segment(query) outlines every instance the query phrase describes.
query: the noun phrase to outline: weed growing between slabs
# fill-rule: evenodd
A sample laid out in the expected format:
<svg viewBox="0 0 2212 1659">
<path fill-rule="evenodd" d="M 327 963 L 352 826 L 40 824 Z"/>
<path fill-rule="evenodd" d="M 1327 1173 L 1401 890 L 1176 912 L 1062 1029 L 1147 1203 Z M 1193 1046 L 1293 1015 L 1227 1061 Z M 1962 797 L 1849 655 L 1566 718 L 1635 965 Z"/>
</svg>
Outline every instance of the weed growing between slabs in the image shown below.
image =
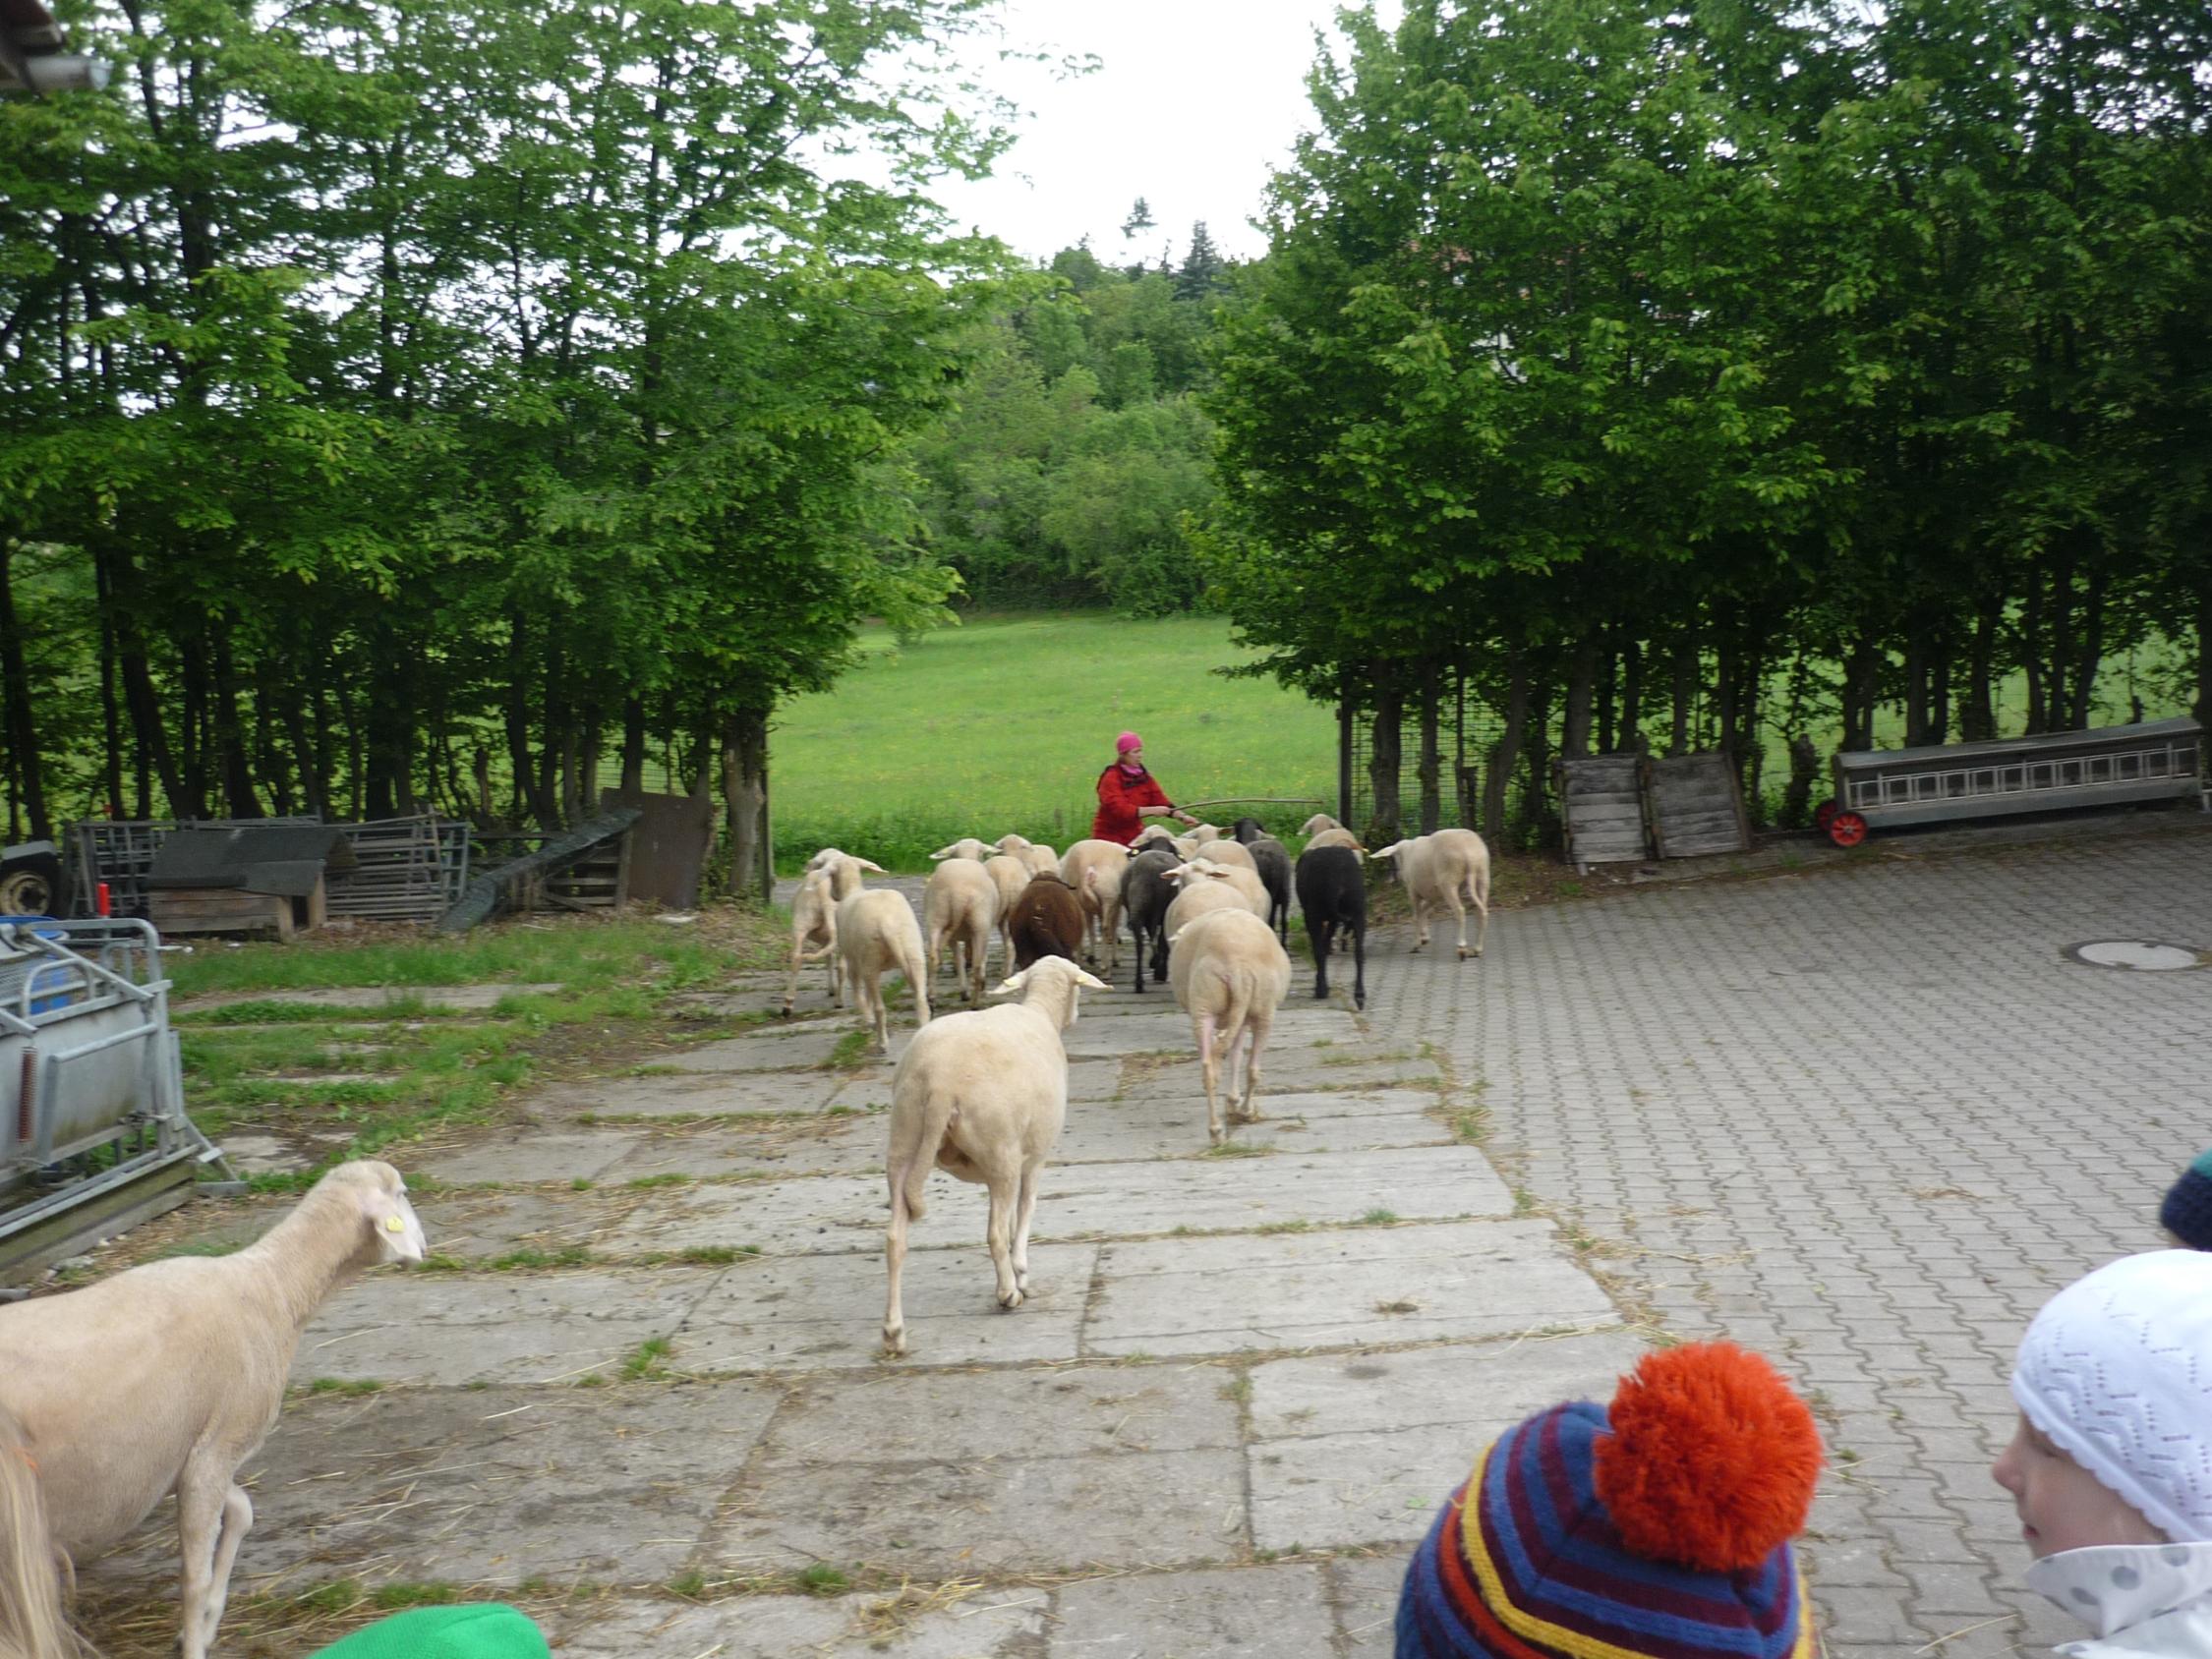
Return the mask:
<svg viewBox="0 0 2212 1659">
<path fill-rule="evenodd" d="M 734 972 L 777 966 L 786 939 L 781 918 L 714 908 L 681 928 L 648 918 L 517 918 L 451 939 L 389 927 L 232 949 L 215 943 L 170 960 L 188 1111 L 210 1137 L 258 1130 L 300 1149 L 309 1168 L 254 1176 L 258 1190 L 301 1190 L 334 1162 L 380 1153 L 435 1131 L 492 1120 L 516 1087 L 563 1068 L 594 1068 L 682 1040 L 723 1038 L 768 1015 L 701 1015 L 671 1023 L 671 997 L 724 990 Z M 455 1010 L 406 995 L 371 1007 L 334 1007 L 299 999 L 303 992 L 341 988 L 449 987 L 488 983 L 553 986 L 553 991 L 508 995 L 486 1009 Z M 249 999 L 196 1009 L 189 999 L 214 992 Z"/>
</svg>

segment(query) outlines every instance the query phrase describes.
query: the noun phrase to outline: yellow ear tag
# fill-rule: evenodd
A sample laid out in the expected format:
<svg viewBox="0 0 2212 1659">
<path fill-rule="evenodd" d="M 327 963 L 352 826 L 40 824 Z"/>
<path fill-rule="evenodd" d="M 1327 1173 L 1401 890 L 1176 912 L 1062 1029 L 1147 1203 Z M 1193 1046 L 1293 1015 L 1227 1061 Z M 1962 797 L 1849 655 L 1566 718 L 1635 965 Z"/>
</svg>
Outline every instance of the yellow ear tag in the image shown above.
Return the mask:
<svg viewBox="0 0 2212 1659">
<path fill-rule="evenodd" d="M 399 1216 L 394 1214 L 387 1217 L 385 1224 L 387 1230 L 398 1232 L 404 1230 L 404 1220 Z"/>
</svg>

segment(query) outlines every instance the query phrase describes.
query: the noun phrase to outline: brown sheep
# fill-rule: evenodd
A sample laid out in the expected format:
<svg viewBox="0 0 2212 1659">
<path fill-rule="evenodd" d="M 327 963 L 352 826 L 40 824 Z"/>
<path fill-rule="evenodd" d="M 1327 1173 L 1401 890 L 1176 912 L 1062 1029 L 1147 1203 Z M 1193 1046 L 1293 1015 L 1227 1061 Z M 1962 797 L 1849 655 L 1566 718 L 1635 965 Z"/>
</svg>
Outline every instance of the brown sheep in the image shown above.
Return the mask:
<svg viewBox="0 0 2212 1659">
<path fill-rule="evenodd" d="M 1008 923 L 1016 972 L 1025 970 L 1043 956 L 1061 956 L 1075 961 L 1084 941 L 1085 913 L 1073 887 L 1057 876 L 1039 874 L 1031 879 L 1016 901 Z"/>
</svg>

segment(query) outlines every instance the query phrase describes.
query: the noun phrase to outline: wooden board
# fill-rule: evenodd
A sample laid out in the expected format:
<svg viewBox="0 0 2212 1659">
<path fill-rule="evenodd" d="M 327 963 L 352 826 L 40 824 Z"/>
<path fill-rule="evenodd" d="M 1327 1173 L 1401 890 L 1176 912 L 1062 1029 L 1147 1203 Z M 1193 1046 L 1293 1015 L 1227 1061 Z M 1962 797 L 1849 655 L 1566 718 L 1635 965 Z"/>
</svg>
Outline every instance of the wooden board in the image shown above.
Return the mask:
<svg viewBox="0 0 2212 1659">
<path fill-rule="evenodd" d="M 1600 863 L 1640 861 L 1649 855 L 1637 755 L 1616 754 L 1564 760 L 1557 764 L 1568 858 L 1581 870 Z"/>
<path fill-rule="evenodd" d="M 1752 842 L 1736 771 L 1728 756 L 1718 750 L 1673 757 L 1648 759 L 1643 763 L 1644 800 L 1658 856 L 1663 859 L 1747 851 Z"/>
<path fill-rule="evenodd" d="M 149 919 L 161 935 L 273 931 L 279 939 L 289 940 L 294 934 L 293 901 L 282 896 L 250 893 L 234 888 L 203 888 L 197 889 L 155 890 L 148 894 Z"/>
</svg>

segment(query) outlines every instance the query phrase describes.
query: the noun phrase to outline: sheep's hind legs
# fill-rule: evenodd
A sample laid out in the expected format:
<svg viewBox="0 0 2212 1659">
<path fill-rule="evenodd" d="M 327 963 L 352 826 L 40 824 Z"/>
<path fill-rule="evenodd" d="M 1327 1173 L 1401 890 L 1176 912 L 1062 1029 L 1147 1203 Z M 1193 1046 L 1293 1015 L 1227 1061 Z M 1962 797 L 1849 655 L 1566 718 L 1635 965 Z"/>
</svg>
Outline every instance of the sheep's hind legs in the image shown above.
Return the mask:
<svg viewBox="0 0 2212 1659">
<path fill-rule="evenodd" d="M 1218 1054 L 1213 1014 L 1200 1015 L 1197 1021 L 1197 1037 L 1207 1108 L 1209 1142 L 1215 1145 L 1222 1144 L 1226 1134 L 1218 1095 Z"/>
<path fill-rule="evenodd" d="M 904 1170 L 891 1171 L 892 1202 L 892 1219 L 886 1230 L 885 1250 L 888 1284 L 888 1298 L 883 1330 L 883 1348 L 886 1356 L 901 1357 L 907 1352 L 901 1295 L 902 1270 L 907 1248 L 906 1237 L 909 1218 L 902 1190 Z"/>
<path fill-rule="evenodd" d="M 997 1278 L 996 1296 L 999 1307 L 1010 1311 L 1018 1309 L 1024 1299 L 1014 1270 L 1011 1243 L 1013 1213 L 1016 1207 L 1017 1194 L 994 1183 L 989 1188 L 989 1209 L 987 1227 L 987 1241 Z"/>
<path fill-rule="evenodd" d="M 1021 1175 L 1017 1205 L 1015 1229 L 1012 1247 L 1012 1261 L 1017 1287 L 1025 1296 L 1029 1291 L 1028 1245 L 1033 1214 L 1037 1199 L 1042 1168 L 1040 1164 L 1025 1167 Z"/>
</svg>

